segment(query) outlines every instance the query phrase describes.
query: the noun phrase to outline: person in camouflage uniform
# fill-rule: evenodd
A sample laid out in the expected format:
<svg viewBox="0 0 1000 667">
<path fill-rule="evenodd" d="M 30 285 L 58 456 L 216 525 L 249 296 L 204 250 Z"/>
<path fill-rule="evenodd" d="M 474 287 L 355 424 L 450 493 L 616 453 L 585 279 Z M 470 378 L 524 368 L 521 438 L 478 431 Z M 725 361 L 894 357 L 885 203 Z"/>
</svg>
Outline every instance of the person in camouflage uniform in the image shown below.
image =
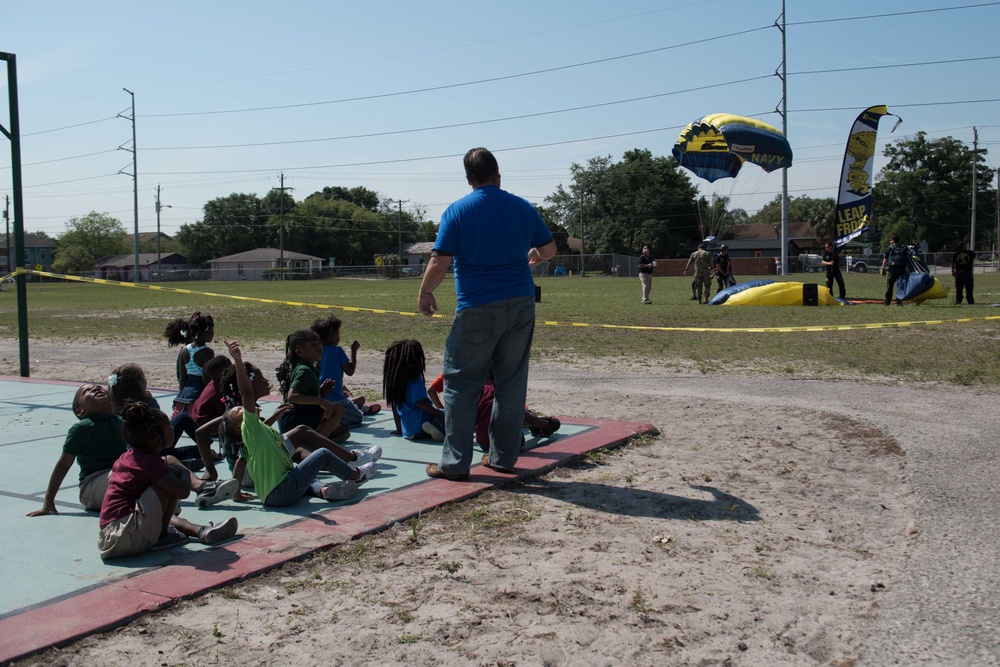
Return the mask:
<svg viewBox="0 0 1000 667">
<path fill-rule="evenodd" d="M 707 304 L 711 295 L 711 256 L 707 249 L 707 244 L 703 242 L 699 244 L 698 249 L 691 254 L 684 270 L 685 276 L 692 263 L 694 264 L 694 275 L 697 286 L 697 292 L 698 302 Z M 704 293 L 704 301 L 701 300 Z"/>
</svg>

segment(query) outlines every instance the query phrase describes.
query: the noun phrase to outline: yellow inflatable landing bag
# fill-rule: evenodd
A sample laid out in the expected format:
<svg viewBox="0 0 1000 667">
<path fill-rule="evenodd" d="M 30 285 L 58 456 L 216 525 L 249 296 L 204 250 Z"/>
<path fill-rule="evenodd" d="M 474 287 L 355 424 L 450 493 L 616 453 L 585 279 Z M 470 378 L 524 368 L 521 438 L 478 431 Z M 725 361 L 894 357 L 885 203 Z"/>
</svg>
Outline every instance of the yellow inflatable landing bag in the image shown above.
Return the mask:
<svg viewBox="0 0 1000 667">
<path fill-rule="evenodd" d="M 723 305 L 764 306 L 802 306 L 803 282 L 776 282 L 767 285 L 751 288 L 730 296 Z M 824 285 L 817 285 L 818 305 L 823 306 L 842 306 L 843 304 L 836 299 Z"/>
</svg>

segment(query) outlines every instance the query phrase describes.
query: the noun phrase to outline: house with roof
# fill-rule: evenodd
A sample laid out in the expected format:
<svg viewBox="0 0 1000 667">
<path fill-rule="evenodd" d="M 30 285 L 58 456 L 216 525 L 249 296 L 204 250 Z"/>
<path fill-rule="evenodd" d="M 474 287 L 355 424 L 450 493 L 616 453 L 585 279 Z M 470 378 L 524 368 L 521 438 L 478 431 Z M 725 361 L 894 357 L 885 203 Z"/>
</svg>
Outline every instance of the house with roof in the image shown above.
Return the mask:
<svg viewBox="0 0 1000 667">
<path fill-rule="evenodd" d="M 427 264 L 430 258 L 435 242 L 431 241 L 429 242 L 420 242 L 404 244 L 402 250 L 401 265 L 404 267 L 409 266 L 418 268 L 422 271 L 422 267 Z"/>
<path fill-rule="evenodd" d="M 135 269 L 136 257 L 135 253 L 106 256 L 98 260 L 93 269 L 92 277 L 109 280 L 117 280 L 127 282 L 153 282 L 174 279 L 188 279 L 190 271 L 193 267 L 188 262 L 186 258 L 176 253 L 162 253 L 158 261 L 156 253 L 139 253 L 138 257 L 139 271 L 139 278 L 135 279 Z"/>
<path fill-rule="evenodd" d="M 769 224 L 746 224 L 728 226 L 725 231 L 725 238 L 718 242 L 728 245 L 730 255 L 733 259 L 742 258 L 774 258 L 781 256 L 781 226 Z M 822 246 L 811 226 L 808 222 L 788 222 L 788 257 L 796 257 L 802 253 L 814 253 L 820 251 Z"/>
<path fill-rule="evenodd" d="M 297 279 L 308 278 L 319 275 L 328 264 L 328 260 L 318 257 L 292 251 L 273 248 L 260 248 L 210 260 L 211 276 L 213 280 L 264 280 L 280 274 L 279 269 L 283 266 L 288 278 Z"/>
<path fill-rule="evenodd" d="M 51 271 L 51 266 L 55 256 L 56 246 L 56 241 L 46 236 L 38 234 L 24 233 L 25 255 L 25 267 L 33 269 L 40 265 L 42 271 Z M 14 258 L 15 252 L 15 239 L 13 235 L 0 234 L 0 274 L 5 275 L 12 272 L 16 262 Z M 32 280 L 32 275 L 27 277 Z"/>
</svg>

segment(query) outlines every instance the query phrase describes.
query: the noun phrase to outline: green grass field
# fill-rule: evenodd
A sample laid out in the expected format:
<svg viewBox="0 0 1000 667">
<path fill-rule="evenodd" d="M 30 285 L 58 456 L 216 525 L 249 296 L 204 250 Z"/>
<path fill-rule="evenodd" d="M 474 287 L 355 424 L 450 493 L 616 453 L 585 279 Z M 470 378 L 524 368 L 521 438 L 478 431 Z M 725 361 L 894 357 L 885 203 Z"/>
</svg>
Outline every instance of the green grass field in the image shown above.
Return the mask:
<svg viewBox="0 0 1000 667">
<path fill-rule="evenodd" d="M 870 304 L 847 307 L 707 307 L 690 300 L 690 277 L 654 277 L 651 306 L 641 306 L 639 279 L 603 277 L 541 278 L 542 302 L 538 304 L 534 356 L 538 359 L 599 359 L 634 362 L 653 368 L 696 369 L 705 373 L 780 373 L 845 378 L 888 377 L 969 385 L 1000 385 L 1000 363 L 996 341 L 1000 328 L 999 311 L 989 306 L 1000 301 L 1000 273 L 976 274 L 976 306 L 954 306 L 953 297 L 901 308 Z M 28 284 L 29 339 L 113 341 L 143 339 L 159 346 L 167 320 L 199 310 L 215 316 L 218 338 L 236 338 L 248 344 L 280 343 L 288 333 L 332 312 L 342 318 L 344 340 L 359 339 L 365 349 L 384 349 L 394 338 L 417 337 L 430 355 L 442 351 L 455 303 L 453 284 L 447 280 L 436 293 L 443 318 L 321 309 L 309 305 L 289 306 L 210 296 L 71 282 Z M 256 298 L 415 313 L 418 280 L 330 280 L 294 282 L 210 282 L 168 283 L 164 287 Z M 896 324 L 889 327 L 848 331 L 781 332 L 669 331 L 604 328 L 596 325 L 708 328 L 712 329 L 863 324 Z M 848 297 L 881 299 L 885 281 L 876 274 L 847 275 Z M 0 337 L 17 338 L 16 293 L 8 285 L 0 295 Z M 791 281 L 822 282 L 822 275 L 802 274 L 787 277 Z M 944 323 L 903 326 L 899 323 L 944 319 Z M 545 326 L 545 321 L 591 326 Z M 951 276 L 941 275 L 942 284 L 953 288 Z M 961 318 L 974 318 L 969 322 L 952 322 Z"/>
</svg>

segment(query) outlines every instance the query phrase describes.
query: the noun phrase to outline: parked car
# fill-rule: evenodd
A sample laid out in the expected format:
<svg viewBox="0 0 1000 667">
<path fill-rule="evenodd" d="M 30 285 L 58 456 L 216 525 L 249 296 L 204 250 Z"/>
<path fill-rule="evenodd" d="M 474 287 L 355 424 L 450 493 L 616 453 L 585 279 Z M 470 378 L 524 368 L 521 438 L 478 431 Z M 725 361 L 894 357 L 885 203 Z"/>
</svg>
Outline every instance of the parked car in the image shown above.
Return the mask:
<svg viewBox="0 0 1000 667">
<path fill-rule="evenodd" d="M 418 276 L 422 275 L 422 271 L 423 267 L 417 267 L 405 266 L 401 268 L 401 275 L 404 277 L 411 277 Z"/>
</svg>

